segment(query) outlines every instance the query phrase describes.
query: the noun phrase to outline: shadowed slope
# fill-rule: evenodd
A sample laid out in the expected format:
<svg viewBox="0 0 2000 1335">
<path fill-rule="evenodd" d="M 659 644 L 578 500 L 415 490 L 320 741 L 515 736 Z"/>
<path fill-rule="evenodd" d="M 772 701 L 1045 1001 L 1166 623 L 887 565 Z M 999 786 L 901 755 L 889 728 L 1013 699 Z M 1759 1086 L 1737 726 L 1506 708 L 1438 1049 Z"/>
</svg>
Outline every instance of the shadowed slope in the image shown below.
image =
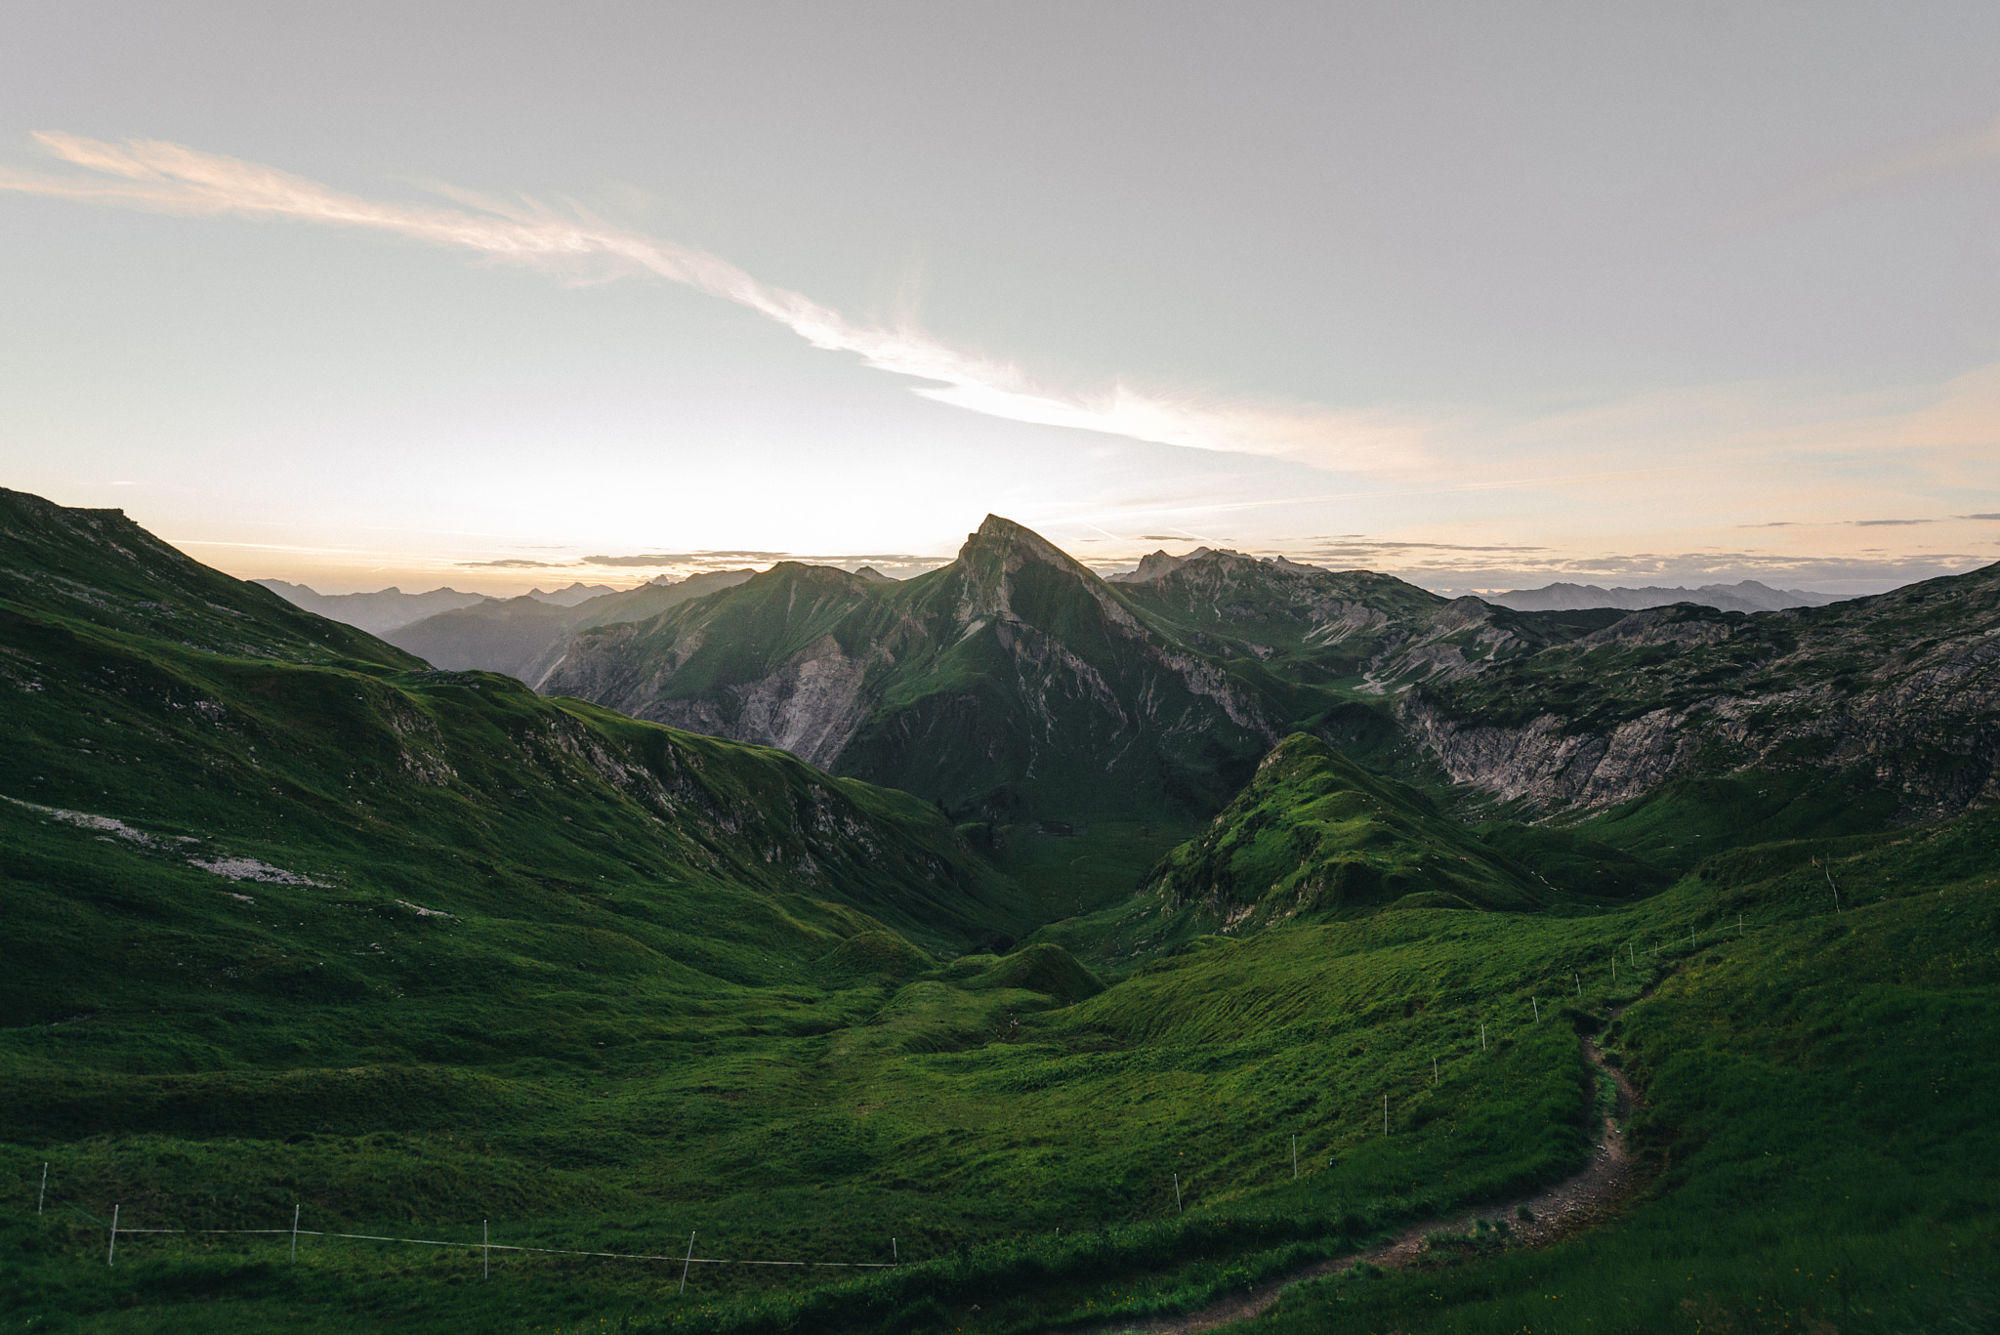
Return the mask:
<svg viewBox="0 0 2000 1335">
<path fill-rule="evenodd" d="M 420 661 L 365 633 L 299 609 L 269 589 L 235 579 L 193 561 L 116 510 L 63 507 L 33 495 L 0 488 L 0 600 L 17 609 L 152 637 L 182 646 L 249 657 L 326 662 L 344 659 L 402 668 L 421 666 Z"/>
<path fill-rule="evenodd" d="M 579 639 L 546 685 L 662 721 L 786 747 L 828 767 L 921 794 L 955 808 L 1046 813 L 1214 805 L 1264 748 L 1270 728 L 1255 697 L 1220 668 L 1149 624 L 1109 586 L 1033 533 L 990 516 L 950 565 L 899 584 L 873 581 L 828 568 L 783 563 L 739 588 L 638 625 L 607 628 Z"/>
</svg>

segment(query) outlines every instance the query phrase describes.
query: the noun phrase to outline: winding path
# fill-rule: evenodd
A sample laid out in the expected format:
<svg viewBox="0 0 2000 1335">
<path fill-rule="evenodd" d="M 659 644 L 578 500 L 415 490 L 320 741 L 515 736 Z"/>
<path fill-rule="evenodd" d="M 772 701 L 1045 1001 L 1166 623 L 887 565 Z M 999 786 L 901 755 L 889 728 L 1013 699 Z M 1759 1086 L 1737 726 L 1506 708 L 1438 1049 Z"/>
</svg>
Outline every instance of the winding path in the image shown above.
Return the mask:
<svg viewBox="0 0 2000 1335">
<path fill-rule="evenodd" d="M 1072 1335 L 1194 1335 L 1244 1322 L 1270 1309 L 1285 1289 L 1302 1282 L 1336 1274 L 1365 1263 L 1386 1269 L 1407 1266 L 1423 1254 L 1425 1236 L 1439 1231 L 1469 1233 L 1480 1219 L 1507 1221 L 1513 1245 L 1539 1246 L 1599 1221 L 1629 1193 L 1636 1179 L 1633 1161 L 1624 1141 L 1622 1126 L 1640 1098 L 1626 1074 L 1607 1063 L 1596 1040 L 1583 1040 L 1583 1056 L 1592 1069 L 1609 1077 L 1617 1088 L 1615 1108 L 1603 1118 L 1590 1163 L 1582 1171 L 1539 1192 L 1412 1224 L 1391 1239 L 1362 1252 L 1318 1262 L 1186 1313 L 1119 1322 L 1072 1330 Z M 1533 1219 L 1520 1219 L 1518 1206 L 1527 1206 Z"/>
</svg>

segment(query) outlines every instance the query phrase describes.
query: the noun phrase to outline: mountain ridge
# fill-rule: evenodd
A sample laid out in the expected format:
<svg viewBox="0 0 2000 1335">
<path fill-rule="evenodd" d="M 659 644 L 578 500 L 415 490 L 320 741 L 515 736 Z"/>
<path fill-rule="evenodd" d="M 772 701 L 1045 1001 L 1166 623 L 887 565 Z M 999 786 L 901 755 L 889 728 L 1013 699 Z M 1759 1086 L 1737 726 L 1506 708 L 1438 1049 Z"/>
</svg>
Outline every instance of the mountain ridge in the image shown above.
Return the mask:
<svg viewBox="0 0 2000 1335">
<path fill-rule="evenodd" d="M 1060 789 L 1042 805 L 1067 810 L 1096 801 L 1106 770 L 1079 771 L 1073 753 L 1111 756 L 1111 772 L 1165 802 L 1179 784 L 1213 788 L 1212 765 L 1195 757 L 1212 748 L 1245 775 L 1272 733 L 1252 699 L 1220 668 L 1150 630 L 1105 582 L 1040 536 L 999 516 L 988 516 L 949 565 L 887 585 L 828 568 L 782 564 L 713 599 L 579 637 L 546 684 L 550 690 L 611 702 L 638 715 L 771 744 L 803 745 L 816 762 L 918 792 L 956 808 L 1037 809 L 1037 789 Z"/>
<path fill-rule="evenodd" d="M 1536 588 L 1478 595 L 1490 603 L 1526 611 L 1569 611 L 1602 608 L 1638 610 L 1684 602 L 1730 611 L 1775 611 L 1793 607 L 1821 606 L 1842 600 L 1841 596 L 1806 591 L 1776 589 L 1750 578 L 1731 584 L 1710 584 L 1692 588 L 1681 586 L 1609 587 L 1558 582 Z"/>
<path fill-rule="evenodd" d="M 584 629 L 619 621 L 644 619 L 674 605 L 745 581 L 752 571 L 704 571 L 679 580 L 655 580 L 623 591 L 612 591 L 568 602 L 530 594 L 510 599 L 486 599 L 480 603 L 432 614 L 384 633 L 386 639 L 435 664 L 445 668 L 499 671 L 538 689 L 560 659 L 570 639 Z"/>
</svg>

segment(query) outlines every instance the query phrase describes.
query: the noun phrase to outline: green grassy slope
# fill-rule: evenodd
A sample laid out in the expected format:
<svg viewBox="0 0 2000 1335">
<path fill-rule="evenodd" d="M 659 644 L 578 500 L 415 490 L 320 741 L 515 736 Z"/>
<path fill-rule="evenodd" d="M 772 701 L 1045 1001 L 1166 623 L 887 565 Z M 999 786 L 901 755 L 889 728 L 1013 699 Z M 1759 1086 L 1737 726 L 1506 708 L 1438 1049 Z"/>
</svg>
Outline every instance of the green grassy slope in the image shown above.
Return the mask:
<svg viewBox="0 0 2000 1335">
<path fill-rule="evenodd" d="M 264 645 L 256 601 L 242 604 L 223 653 L 130 629 L 177 613 L 166 585 L 206 582 L 228 608 L 232 584 L 162 548 L 147 557 L 161 574 L 59 608 L 0 602 L 0 674 L 9 744 L 0 754 L 0 910 L 9 947 L 0 982 L 0 1162 L 21 1181 L 52 1163 L 59 1214 L 4 1223 L 7 1304 L 35 1320 L 138 1329 L 202 1325 L 536 1324 L 605 1308 L 644 1311 L 661 1296 L 658 1270 L 530 1262 L 510 1294 L 464 1291 L 410 1255 L 331 1245 L 277 1277 L 250 1243 L 135 1236 L 120 1268 L 94 1269 L 96 1217 L 118 1202 L 127 1226 L 260 1224 L 300 1202 L 322 1226 L 425 1236 L 479 1216 L 507 1219 L 515 1239 L 629 1251 L 697 1225 L 726 1254 L 868 1258 L 891 1233 L 923 1259 L 971 1250 L 953 1293 L 1014 1286 L 1015 1260 L 1083 1226 L 1133 1230 L 1111 1245 L 1128 1271 L 1195 1256 L 1205 1237 L 1319 1237 L 1362 1201 L 1390 1211 L 1392 1170 L 1288 1222 L 1253 1201 L 1274 1184 L 1241 1150 L 1246 1115 L 1268 1144 L 1299 1110 L 1274 1101 L 1274 1057 L 1298 1064 L 1328 1025 L 1356 1034 L 1357 1055 L 1312 1077 L 1319 1105 L 1344 1107 L 1390 1017 L 1361 1004 L 1365 981 L 1297 992 L 1287 1023 L 1227 1038 L 1207 1022 L 1169 1030 L 1054 946 L 967 955 L 1021 927 L 1022 900 L 916 798 L 821 775 L 788 755 L 643 724 L 482 673 L 436 673 L 280 606 Z M 839 1272 L 712 1272 L 687 1320 L 726 1322 L 831 1302 L 823 1328 L 872 1326 L 870 1298 L 813 1296 Z M 1539 1093 L 1461 1164 L 1468 1185 L 1547 1170 L 1552 1150 L 1543 1115 L 1575 1081 L 1573 1055 L 1554 1045 L 1529 1069 Z M 1296 992 L 1309 956 L 1273 954 L 1266 963 L 1199 960 L 1209 990 Z M 1165 1218 L 1175 1158 L 1184 1154 L 1231 1166 L 1200 1189 L 1226 1214 Z M 1153 1109 L 1115 1141 L 1102 1134 L 1111 1108 Z M 1071 1301 L 1030 1287 L 1021 1312 Z"/>
<path fill-rule="evenodd" d="M 234 579 L 192 561 L 115 510 L 66 508 L 32 495 L 0 488 L 0 599 L 18 610 L 75 618 L 90 624 L 237 656 L 313 662 L 351 660 L 401 668 L 422 667 L 421 661 L 357 630 L 298 609 L 270 590 Z"/>
<path fill-rule="evenodd" d="M 43 806 L 114 817 L 172 840 L 273 860 L 314 879 L 380 878 L 384 887 L 417 893 L 440 878 L 477 882 L 501 865 L 582 888 L 600 877 L 727 880 L 770 896 L 833 900 L 941 938 L 973 943 L 1017 928 L 1009 887 L 980 865 L 935 812 L 907 796 L 826 777 L 784 754 L 638 724 L 592 706 L 543 699 L 500 675 L 393 671 L 364 664 L 304 665 L 212 655 L 0 607 L 11 743 L 0 757 L 0 793 Z"/>
<path fill-rule="evenodd" d="M 1202 838 L 1178 849 L 1154 874 L 1152 882 L 1171 904 L 1207 900 L 1234 919 L 1248 910 L 1247 920 L 1259 926 L 1272 918 L 1353 908 L 1371 909 L 1414 897 L 1424 906 L 1529 908 L 1547 903 L 1554 895 L 1525 868 L 1498 855 L 1412 788 L 1370 775 L 1315 738 L 1297 733 L 1274 748 L 1247 789 L 1218 818 Z"/>
<path fill-rule="evenodd" d="M 1419 1273 L 1330 1281 L 1297 1292 L 1251 1330 L 1273 1333 L 1396 1329 L 1411 1332 L 1794 1331 L 1982 1331 L 2000 1317 L 2000 1231 L 1990 1206 L 2000 1188 L 2000 1124 L 1989 1114 L 2000 1056 L 2000 819 L 1985 811 L 1938 829 L 1846 841 L 1835 849 L 1784 844 L 1716 858 L 1670 896 L 1624 915 L 1637 929 L 1677 910 L 1707 924 L 1712 944 L 1627 1012 L 1613 1033 L 1618 1052 L 1650 1097 L 1630 1130 L 1656 1177 L 1629 1213 L 1548 1250 L 1466 1261 Z"/>
<path fill-rule="evenodd" d="M 1390 907 L 1580 912 L 1661 889 L 1672 878 L 1654 866 L 1580 831 L 1489 820 L 1473 826 L 1462 823 L 1419 788 L 1368 772 L 1316 737 L 1296 733 L 1274 747 L 1244 791 L 1208 825 L 1158 860 L 1135 895 L 1107 907 L 1046 926 L 1038 933 L 1104 965 L 1185 944 L 1207 933 L 1246 935 L 1296 920 L 1373 914 Z"/>
<path fill-rule="evenodd" d="M 1763 1299 L 1843 1329 L 1979 1328 L 1994 1271 L 1992 1119 L 2000 966 L 1992 813 L 1933 828 L 1688 855 L 1677 883 L 1572 829 L 1454 824 L 1421 793 L 1370 775 L 1309 738 L 1288 743 L 1227 814 L 1162 872 L 1193 889 L 1171 934 L 1106 933 L 1117 912 L 1057 926 L 1008 951 L 1048 901 L 996 875 L 928 802 L 820 773 L 784 753 L 671 731 L 485 674 L 429 672 L 360 636 L 344 654 L 315 625 L 215 614 L 236 642 L 150 634 L 181 615 L 163 585 L 214 580 L 214 606 L 234 597 L 222 576 L 177 567 L 159 582 L 55 605 L 0 601 L 0 940 L 0 1313 L 31 1328 L 121 1331 L 315 1329 L 1025 1332 L 1188 1307 L 1469 1202 L 1504 1200 L 1580 1167 L 1595 1097 L 1576 1037 L 1628 1003 L 1614 1040 L 1653 1100 L 1633 1134 L 1658 1165 L 1655 1192 L 1619 1225 L 1552 1250 L 1310 1292 L 1270 1318 L 1281 1329 L 1761 1329 Z M 702 1256 L 906 1262 L 890 1272 L 697 1267 L 684 1294 L 672 1264 L 497 1253 L 489 1281 L 466 1251 L 313 1238 L 294 1265 L 276 1238 L 134 1235 L 103 1264 L 110 1204 L 128 1226 L 284 1226 L 300 1204 L 309 1227 L 473 1243 L 488 1219 L 496 1242 L 679 1256 L 692 1230 Z M 976 601 L 997 589 L 1034 633 L 1085 609 L 998 562 L 977 581 L 917 587 Z M 1066 888 L 1096 877 L 1086 839 L 1049 830 L 1032 847 Z M 1344 863 L 1370 890 L 1286 916 L 1315 873 Z M 1184 831 L 1138 818 L 1095 827 L 1135 859 Z M 1844 1266 L 1843 1310 L 1814 1305 L 1828 1255 Z M 1683 848 L 1663 807 L 1629 846 Z M 1251 906 L 1257 932 L 1209 933 L 1222 903 Z M 51 1213 L 32 1213 L 41 1165 L 51 1165 Z M 972 822 L 972 835 L 1004 845 L 1020 828 Z"/>
<path fill-rule="evenodd" d="M 1590 956 L 1596 948 L 1576 923 L 1430 911 L 1271 933 L 1178 956 L 1109 989 L 1050 946 L 938 968 L 856 934 L 792 982 L 732 985 L 665 960 L 665 935 L 510 919 L 454 900 L 449 921 L 366 911 L 350 897 L 246 885 L 256 905 L 156 872 L 122 847 L 53 824 L 37 831 L 29 884 L 91 887 L 71 912 L 124 927 L 108 940 L 69 930 L 105 962 L 87 971 L 97 1007 L 8 1031 L 4 1062 L 13 1088 L 0 1165 L 20 1185 L 3 1237 L 16 1311 L 112 1329 L 169 1328 L 198 1310 L 207 1329 L 259 1328 L 296 1312 L 333 1330 L 386 1324 L 488 1330 L 603 1316 L 642 1328 L 863 1330 L 1020 1329 L 1047 1316 L 1207 1292 L 1235 1266 L 1273 1266 L 1426 1209 L 1565 1172 L 1582 1154 L 1580 1064 L 1560 1024 L 1525 1024 L 1534 960 Z M 657 1252 L 699 1228 L 705 1254 L 878 1260 L 893 1233 L 910 1265 L 883 1279 L 840 1285 L 841 1273 L 702 1272 L 684 1301 L 669 1267 L 504 1257 L 490 1285 L 469 1285 L 465 1259 L 327 1241 L 291 1268 L 258 1239 L 131 1238 L 115 1271 L 101 1266 L 99 1217 L 117 1200 L 128 1223 L 222 1225 L 287 1218 L 294 1199 L 324 1228 L 467 1239 L 469 1220 L 503 1220 L 505 1241 Z M 64 1212 L 38 1229 L 20 1212 L 42 1160 L 52 1160 Z M 200 921 L 202 893 L 241 919 L 230 932 Z M 1379 1135 L 1379 1099 L 1387 1093 L 1397 1135 Z M 287 966 L 314 981 L 272 983 L 269 970 Z M 1493 1048 L 1480 1052 L 1478 1015 L 1494 1021 Z M 140 914 L 152 920 L 142 949 L 129 935 Z M 1306 1171 L 1291 1179 L 1293 1134 Z M 257 946 L 282 921 L 283 946 Z"/>
</svg>

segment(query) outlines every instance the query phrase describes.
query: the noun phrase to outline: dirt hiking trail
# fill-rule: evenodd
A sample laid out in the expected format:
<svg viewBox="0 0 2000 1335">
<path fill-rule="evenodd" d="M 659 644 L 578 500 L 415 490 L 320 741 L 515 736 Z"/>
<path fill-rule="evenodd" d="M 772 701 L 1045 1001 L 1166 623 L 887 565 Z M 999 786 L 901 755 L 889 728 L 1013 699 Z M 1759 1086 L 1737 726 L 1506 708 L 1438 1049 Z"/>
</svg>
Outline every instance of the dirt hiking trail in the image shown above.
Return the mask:
<svg viewBox="0 0 2000 1335">
<path fill-rule="evenodd" d="M 1337 1274 L 1364 1263 L 1387 1269 L 1406 1267 L 1425 1254 L 1425 1237 L 1437 1232 L 1468 1234 L 1479 1220 L 1503 1221 L 1509 1226 L 1508 1246 L 1540 1246 L 1599 1222 L 1630 1194 L 1637 1177 L 1621 1128 L 1640 1099 L 1628 1076 L 1607 1062 L 1596 1039 L 1583 1040 L 1582 1053 L 1592 1070 L 1609 1077 L 1616 1087 L 1615 1108 L 1603 1117 L 1589 1164 L 1578 1173 L 1538 1192 L 1411 1224 L 1389 1240 L 1359 1253 L 1329 1259 L 1264 1282 L 1190 1312 L 1072 1329 L 1071 1335 L 1188 1335 L 1221 1329 L 1254 1318 L 1272 1307 L 1285 1289 L 1302 1282 Z M 1533 1218 L 1520 1218 L 1520 1206 L 1526 1206 Z"/>
</svg>

